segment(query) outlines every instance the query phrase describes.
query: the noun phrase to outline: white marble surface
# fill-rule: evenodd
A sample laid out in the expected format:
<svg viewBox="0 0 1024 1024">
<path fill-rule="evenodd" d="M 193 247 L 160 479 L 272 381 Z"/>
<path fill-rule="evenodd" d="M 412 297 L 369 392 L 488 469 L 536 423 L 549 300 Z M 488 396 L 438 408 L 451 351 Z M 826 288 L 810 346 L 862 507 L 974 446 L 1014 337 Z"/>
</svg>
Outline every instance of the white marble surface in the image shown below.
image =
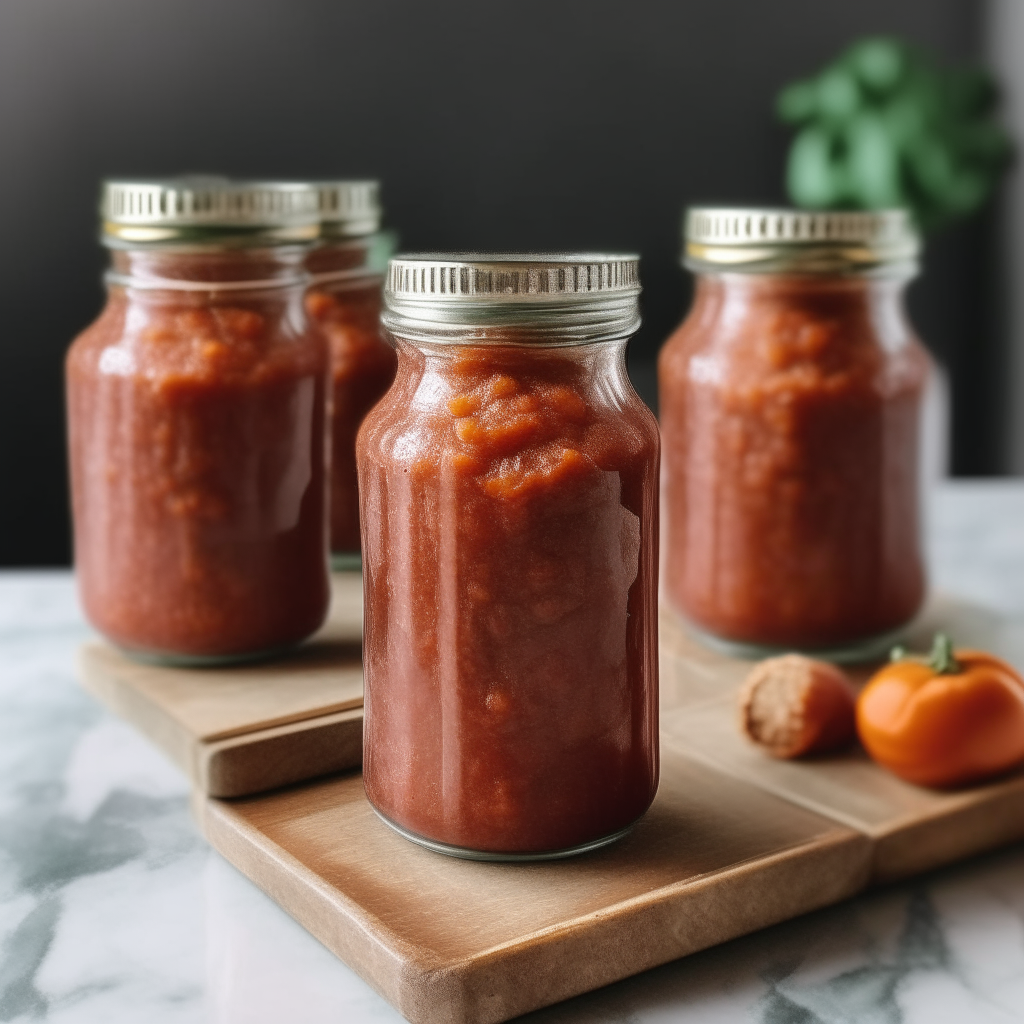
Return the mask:
<svg viewBox="0 0 1024 1024">
<path fill-rule="evenodd" d="M 403 1018 L 200 840 L 190 821 L 184 780 L 156 750 L 93 702 L 74 682 L 74 652 L 88 633 L 77 607 L 69 573 L 0 573 L 0 1021 L 94 1024 L 305 1024 L 395 1022 Z M 1024 849 L 1016 847 L 766 930 L 523 1018 L 533 1024 L 700 1022 L 704 1024 L 917 1024 L 1024 1021 Z M 1024 619 L 1024 483 L 949 484 L 936 496 L 931 517 L 933 579 L 944 589 Z"/>
</svg>

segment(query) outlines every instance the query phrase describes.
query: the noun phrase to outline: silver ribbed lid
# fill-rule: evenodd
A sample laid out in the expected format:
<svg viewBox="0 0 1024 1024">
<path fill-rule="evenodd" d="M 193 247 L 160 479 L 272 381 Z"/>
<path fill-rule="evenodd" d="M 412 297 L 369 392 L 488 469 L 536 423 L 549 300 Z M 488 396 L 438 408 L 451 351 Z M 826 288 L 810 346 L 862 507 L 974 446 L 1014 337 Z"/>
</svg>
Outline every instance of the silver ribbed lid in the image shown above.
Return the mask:
<svg viewBox="0 0 1024 1024">
<path fill-rule="evenodd" d="M 313 240 L 319 232 L 320 202 L 316 187 L 309 183 L 237 181 L 215 176 L 194 176 L 162 180 L 140 181 L 112 180 L 104 182 L 101 201 L 104 241 L 110 245 L 171 243 L 274 244 Z"/>
<path fill-rule="evenodd" d="M 386 284 L 386 295 L 395 302 L 444 303 L 452 301 L 498 304 L 540 301 L 577 302 L 619 294 L 639 294 L 638 256 L 597 254 L 468 254 L 417 254 L 401 255 L 390 260 Z"/>
<path fill-rule="evenodd" d="M 897 264 L 913 265 L 920 251 L 920 239 L 908 211 L 901 209 L 870 211 L 810 211 L 778 209 L 693 207 L 687 211 L 684 223 L 686 263 L 694 269 L 729 268 L 754 271 L 857 272 Z"/>
<path fill-rule="evenodd" d="M 633 255 L 578 253 L 476 253 L 454 254 L 404 254 L 390 260 L 385 283 L 385 324 L 405 337 L 434 337 L 432 325 L 479 325 L 483 327 L 520 327 L 554 335 L 589 340 L 632 333 L 639 325 L 639 256 Z"/>
<path fill-rule="evenodd" d="M 325 235 L 349 237 L 371 234 L 378 230 L 382 214 L 379 182 L 370 180 L 358 181 L 313 181 L 313 186 L 317 191 L 320 221 Z"/>
</svg>

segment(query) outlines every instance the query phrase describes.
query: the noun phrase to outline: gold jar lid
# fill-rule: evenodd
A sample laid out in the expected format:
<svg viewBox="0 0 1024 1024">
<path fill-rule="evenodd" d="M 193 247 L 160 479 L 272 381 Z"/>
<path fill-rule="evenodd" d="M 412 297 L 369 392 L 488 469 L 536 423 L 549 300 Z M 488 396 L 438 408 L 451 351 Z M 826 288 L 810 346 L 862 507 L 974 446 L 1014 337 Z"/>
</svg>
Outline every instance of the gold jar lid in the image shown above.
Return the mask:
<svg viewBox="0 0 1024 1024">
<path fill-rule="evenodd" d="M 913 272 L 921 248 L 920 238 L 907 210 L 899 209 L 872 211 L 809 211 L 781 209 L 691 207 L 684 218 L 685 265 L 695 271 L 783 272 L 800 273 L 867 273 L 895 268 Z"/>
<path fill-rule="evenodd" d="M 238 181 L 212 175 L 143 181 L 109 180 L 103 183 L 101 203 L 102 241 L 111 248 L 138 245 L 198 245 L 243 246 L 275 245 L 313 241 L 320 232 L 320 199 L 317 187 L 311 183 Z"/>
</svg>

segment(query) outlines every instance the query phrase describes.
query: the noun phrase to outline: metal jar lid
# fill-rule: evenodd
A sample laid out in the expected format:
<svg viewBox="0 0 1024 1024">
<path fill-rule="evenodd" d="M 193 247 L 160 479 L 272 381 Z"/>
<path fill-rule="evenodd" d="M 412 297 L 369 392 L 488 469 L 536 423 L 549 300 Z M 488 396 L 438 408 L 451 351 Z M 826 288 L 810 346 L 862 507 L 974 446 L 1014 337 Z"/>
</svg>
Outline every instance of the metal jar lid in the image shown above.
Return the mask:
<svg viewBox="0 0 1024 1024">
<path fill-rule="evenodd" d="M 687 211 L 684 222 L 685 265 L 696 271 L 717 271 L 816 273 L 862 273 L 894 268 L 913 272 L 922 243 L 907 210 L 899 209 L 872 211 L 807 211 L 780 209 L 694 207 Z"/>
<path fill-rule="evenodd" d="M 356 181 L 312 181 L 312 187 L 316 189 L 321 232 L 325 238 L 337 237 L 344 238 L 368 235 L 378 231 L 382 214 L 379 182 L 370 180 Z"/>
<path fill-rule="evenodd" d="M 320 200 L 317 188 L 309 183 L 238 181 L 213 176 L 146 181 L 109 180 L 103 183 L 101 203 L 103 242 L 110 247 L 172 244 L 234 246 L 273 245 L 312 241 L 319 235 Z"/>
<path fill-rule="evenodd" d="M 502 328 L 513 328 L 520 339 L 559 344 L 627 337 L 639 327 L 639 256 L 632 255 L 576 253 L 468 254 L 407 254 L 390 259 L 385 285 L 385 325 L 396 334 L 410 339 L 461 341 L 469 343 L 501 338 Z M 457 329 L 444 338 L 446 325 Z"/>
</svg>

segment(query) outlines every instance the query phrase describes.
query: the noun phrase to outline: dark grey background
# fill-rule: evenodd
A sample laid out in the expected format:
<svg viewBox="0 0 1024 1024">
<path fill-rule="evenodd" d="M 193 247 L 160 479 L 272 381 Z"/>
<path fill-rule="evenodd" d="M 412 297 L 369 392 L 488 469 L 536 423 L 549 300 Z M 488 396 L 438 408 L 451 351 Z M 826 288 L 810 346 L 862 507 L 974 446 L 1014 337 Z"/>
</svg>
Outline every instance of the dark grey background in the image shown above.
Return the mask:
<svg viewBox="0 0 1024 1024">
<path fill-rule="evenodd" d="M 787 134 L 772 121 L 772 99 L 782 83 L 818 68 L 858 34 L 898 32 L 953 60 L 975 57 L 982 37 L 983 6 L 971 0 L 774 0 L 533 2 L 264 0 L 5 0 L 0 5 L 0 222 L 6 234 L 0 276 L 0 565 L 61 564 L 70 558 L 61 380 L 63 351 L 101 306 L 104 255 L 95 243 L 97 183 L 102 176 L 208 172 L 271 177 L 377 176 L 383 180 L 387 219 L 409 249 L 610 249 L 642 252 L 645 324 L 631 351 L 631 371 L 643 396 L 653 403 L 653 362 L 657 349 L 685 311 L 690 286 L 678 266 L 680 213 L 689 202 L 779 203 Z M 954 468 L 965 474 L 999 470 L 1001 411 L 994 397 L 1003 361 L 997 339 L 998 276 L 990 258 L 991 212 L 931 243 L 926 276 L 912 294 L 915 319 L 926 338 L 949 364 L 954 385 Z"/>
</svg>

